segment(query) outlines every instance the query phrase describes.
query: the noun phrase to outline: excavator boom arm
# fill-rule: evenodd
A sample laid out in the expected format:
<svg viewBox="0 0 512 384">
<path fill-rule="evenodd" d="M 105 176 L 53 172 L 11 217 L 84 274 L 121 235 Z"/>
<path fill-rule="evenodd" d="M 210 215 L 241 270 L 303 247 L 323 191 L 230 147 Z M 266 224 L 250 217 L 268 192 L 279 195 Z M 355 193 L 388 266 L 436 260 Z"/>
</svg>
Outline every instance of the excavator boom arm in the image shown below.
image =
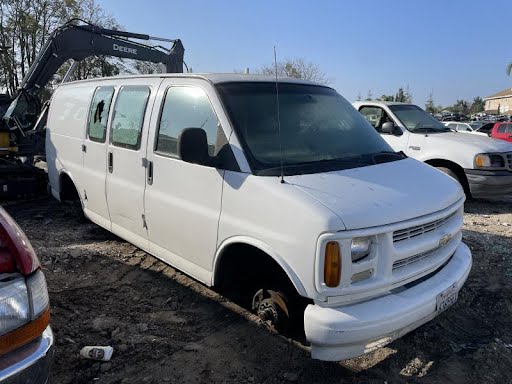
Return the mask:
<svg viewBox="0 0 512 384">
<path fill-rule="evenodd" d="M 40 52 L 21 84 L 21 90 L 35 93 L 46 85 L 64 62 L 70 59 L 77 61 L 96 55 L 105 55 L 164 64 L 168 73 L 183 73 L 183 66 L 184 49 L 180 40 L 174 40 L 173 46 L 169 52 L 129 40 L 123 37 L 147 40 L 151 38 L 147 35 L 105 29 L 94 25 L 75 25 L 69 22 L 54 31 Z"/>
</svg>

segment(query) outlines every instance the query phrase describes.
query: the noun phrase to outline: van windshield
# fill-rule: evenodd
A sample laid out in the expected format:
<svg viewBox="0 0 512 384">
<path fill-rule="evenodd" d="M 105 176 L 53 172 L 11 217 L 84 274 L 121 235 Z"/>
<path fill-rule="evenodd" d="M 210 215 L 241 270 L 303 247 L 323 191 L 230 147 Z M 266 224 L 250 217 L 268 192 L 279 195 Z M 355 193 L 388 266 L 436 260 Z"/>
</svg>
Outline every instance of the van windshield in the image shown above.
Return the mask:
<svg viewBox="0 0 512 384">
<path fill-rule="evenodd" d="M 280 175 L 282 162 L 284 175 L 324 172 L 332 170 L 361 167 L 386 161 L 401 160 L 403 156 L 395 153 L 365 119 L 347 101 L 331 88 L 304 84 L 279 83 L 279 117 L 281 134 L 279 136 L 278 113 L 276 91 L 276 84 L 271 82 L 235 82 L 217 84 L 217 88 L 243 147 L 254 173 L 260 175 Z"/>
</svg>

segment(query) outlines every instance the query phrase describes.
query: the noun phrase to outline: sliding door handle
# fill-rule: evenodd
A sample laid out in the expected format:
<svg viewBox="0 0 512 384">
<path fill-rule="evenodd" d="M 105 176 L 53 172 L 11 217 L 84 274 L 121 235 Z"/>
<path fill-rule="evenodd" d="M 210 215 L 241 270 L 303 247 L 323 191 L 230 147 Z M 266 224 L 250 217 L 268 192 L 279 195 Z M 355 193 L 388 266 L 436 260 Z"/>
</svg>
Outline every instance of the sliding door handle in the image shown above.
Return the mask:
<svg viewBox="0 0 512 384">
<path fill-rule="evenodd" d="M 111 174 L 113 171 L 113 154 L 112 152 L 108 152 L 108 169 Z"/>
</svg>

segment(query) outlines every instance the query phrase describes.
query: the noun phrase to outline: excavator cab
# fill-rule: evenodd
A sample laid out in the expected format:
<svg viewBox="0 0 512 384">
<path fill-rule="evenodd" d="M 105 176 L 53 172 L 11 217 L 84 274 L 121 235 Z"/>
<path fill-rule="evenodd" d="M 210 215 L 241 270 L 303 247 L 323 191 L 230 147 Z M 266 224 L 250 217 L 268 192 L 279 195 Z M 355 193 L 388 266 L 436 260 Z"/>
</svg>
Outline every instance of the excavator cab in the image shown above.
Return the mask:
<svg viewBox="0 0 512 384">
<path fill-rule="evenodd" d="M 10 130 L 14 130 L 18 129 L 24 132 L 32 128 L 34 125 L 40 112 L 40 103 L 37 97 L 31 95 L 27 92 L 22 92 L 14 99 L 5 113 L 4 120 Z"/>
</svg>

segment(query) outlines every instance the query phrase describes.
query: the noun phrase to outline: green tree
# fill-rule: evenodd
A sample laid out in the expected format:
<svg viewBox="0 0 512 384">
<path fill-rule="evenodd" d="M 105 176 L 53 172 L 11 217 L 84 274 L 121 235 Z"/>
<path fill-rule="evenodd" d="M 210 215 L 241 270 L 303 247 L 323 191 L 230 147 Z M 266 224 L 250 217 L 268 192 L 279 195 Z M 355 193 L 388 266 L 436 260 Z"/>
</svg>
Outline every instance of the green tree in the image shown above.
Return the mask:
<svg viewBox="0 0 512 384">
<path fill-rule="evenodd" d="M 362 99 L 361 91 L 360 93 L 359 91 L 356 99 L 357 101 L 361 101 Z"/>
<path fill-rule="evenodd" d="M 509 75 L 510 76 L 512 72 L 512 62 L 508 64 L 506 68 L 507 75 Z"/>
<path fill-rule="evenodd" d="M 394 96 L 392 95 L 387 95 L 383 94 L 379 99 L 381 101 L 392 101 L 390 102 L 394 101 Z"/>
<path fill-rule="evenodd" d="M 413 99 L 413 97 L 409 87 L 409 85 L 407 85 L 405 92 L 405 97 L 406 103 L 412 103 Z"/>
<path fill-rule="evenodd" d="M 485 108 L 483 107 L 485 106 L 484 102 L 482 98 L 478 96 L 474 98 L 470 108 L 470 112 L 473 113 L 478 113 L 484 111 Z"/>
<path fill-rule="evenodd" d="M 282 76 L 306 80 L 315 82 L 326 85 L 332 83 L 332 79 L 328 78 L 325 73 L 321 70 L 319 66 L 302 58 L 288 58 L 277 63 L 277 75 Z M 276 64 L 271 64 L 261 68 L 258 72 L 264 74 L 271 75 L 275 75 L 276 71 Z"/>
<path fill-rule="evenodd" d="M 400 102 L 406 102 L 406 98 L 405 93 L 402 87 L 400 87 L 397 92 L 395 96 L 395 101 Z"/>
<path fill-rule="evenodd" d="M 399 102 L 407 103 L 411 103 L 412 101 L 412 93 L 411 95 L 408 85 L 405 91 L 403 87 L 399 87 L 399 88 L 395 96 L 394 101 Z"/>
<path fill-rule="evenodd" d="M 369 101 L 373 100 L 373 95 L 371 90 L 368 90 L 366 99 L 364 100 Z"/>
<path fill-rule="evenodd" d="M 467 101 L 466 100 L 458 99 L 455 104 L 450 107 L 449 109 L 453 112 L 464 114 L 469 114 L 469 105 Z"/>
<path fill-rule="evenodd" d="M 21 84 L 22 80 L 35 60 L 39 52 L 55 29 L 72 18 L 79 18 L 108 28 L 121 29 L 113 17 L 105 13 L 96 0 L 1 0 L 0 5 L 0 86 L 13 96 Z M 123 60 L 99 56 L 82 60 L 76 67 L 72 79 L 81 79 L 89 77 L 116 75 L 124 70 Z M 67 62 L 59 69 L 57 74 L 62 77 L 71 63 Z M 48 89 L 54 84 L 49 83 Z"/>
<path fill-rule="evenodd" d="M 428 113 L 435 114 L 437 111 L 435 107 L 433 96 L 433 95 L 434 94 L 430 93 L 425 105 L 425 111 Z"/>
</svg>

